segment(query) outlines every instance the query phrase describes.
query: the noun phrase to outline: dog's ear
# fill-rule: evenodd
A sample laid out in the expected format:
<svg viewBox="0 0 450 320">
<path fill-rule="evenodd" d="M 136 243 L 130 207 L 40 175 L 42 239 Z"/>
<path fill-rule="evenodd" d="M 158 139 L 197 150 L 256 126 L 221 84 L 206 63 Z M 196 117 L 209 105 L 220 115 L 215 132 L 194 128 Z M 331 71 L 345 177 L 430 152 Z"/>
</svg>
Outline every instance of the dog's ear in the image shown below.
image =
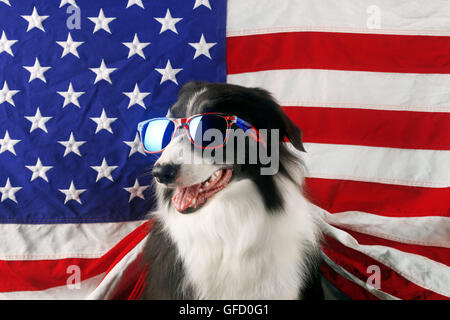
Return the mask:
<svg viewBox="0 0 450 320">
<path fill-rule="evenodd" d="M 292 144 L 297 150 L 301 151 L 306 152 L 302 142 L 302 132 L 300 128 L 291 120 L 271 94 L 267 90 L 260 88 L 252 88 L 253 93 L 256 94 L 263 103 L 258 104 L 258 108 L 261 108 L 261 105 L 265 105 L 266 110 L 268 111 L 279 121 L 278 126 L 281 130 L 282 135 L 281 139 L 285 137 L 289 139 Z"/>
<path fill-rule="evenodd" d="M 306 151 L 303 145 L 302 138 L 302 132 L 300 128 L 290 119 L 284 111 L 280 108 L 280 114 L 281 120 L 284 126 L 284 132 L 286 136 L 290 141 L 295 148 L 300 151 L 306 152 Z"/>
</svg>

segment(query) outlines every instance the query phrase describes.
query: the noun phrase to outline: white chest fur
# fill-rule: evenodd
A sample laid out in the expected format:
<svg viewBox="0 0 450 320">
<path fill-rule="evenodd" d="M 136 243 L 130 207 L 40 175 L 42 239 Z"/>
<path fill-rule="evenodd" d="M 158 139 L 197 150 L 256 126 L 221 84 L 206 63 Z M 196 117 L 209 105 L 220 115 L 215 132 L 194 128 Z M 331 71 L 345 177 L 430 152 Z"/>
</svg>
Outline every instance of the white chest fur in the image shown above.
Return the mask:
<svg viewBox="0 0 450 320">
<path fill-rule="evenodd" d="M 296 299 L 305 281 L 305 242 L 316 243 L 317 227 L 308 210 L 308 204 L 295 185 L 287 179 L 278 179 L 277 183 L 285 202 L 283 212 L 272 214 L 266 213 L 261 196 L 252 181 L 246 180 L 231 183 L 228 187 L 217 194 L 202 208 L 193 214 L 182 215 L 173 209 L 168 211 L 160 210 L 158 216 L 178 248 L 179 257 L 185 266 L 186 279 L 193 288 L 198 299 Z"/>
</svg>

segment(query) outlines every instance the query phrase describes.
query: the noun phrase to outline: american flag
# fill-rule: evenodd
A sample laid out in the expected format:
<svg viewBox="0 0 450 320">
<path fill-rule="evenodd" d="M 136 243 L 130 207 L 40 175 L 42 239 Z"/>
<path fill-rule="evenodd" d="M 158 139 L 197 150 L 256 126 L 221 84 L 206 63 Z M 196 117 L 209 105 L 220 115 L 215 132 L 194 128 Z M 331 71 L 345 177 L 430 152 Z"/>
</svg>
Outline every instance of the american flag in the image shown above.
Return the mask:
<svg viewBox="0 0 450 320">
<path fill-rule="evenodd" d="M 152 206 L 150 178 L 141 174 L 155 159 L 143 156 L 136 137 L 136 123 L 147 118 L 164 115 L 182 84 L 191 79 L 226 82 L 265 88 L 273 93 L 290 117 L 302 128 L 307 152 L 304 156 L 308 169 L 305 188 L 312 202 L 311 209 L 323 219 L 324 243 L 322 273 L 329 282 L 351 299 L 448 299 L 450 295 L 450 76 L 450 7 L 447 1 L 376 0 L 228 0 L 155 1 L 143 0 L 98 1 L 68 0 L 48 1 L 0 0 L 0 61 L 2 68 L 0 79 L 0 164 L 0 218 L 0 296 L 7 299 L 24 298 L 84 298 L 99 299 L 136 297 L 142 284 L 136 266 L 149 226 L 143 216 Z M 75 19 L 76 8 L 80 9 L 80 22 Z M 72 281 L 80 270 L 80 282 Z M 78 22 L 81 28 L 68 29 Z"/>
<path fill-rule="evenodd" d="M 151 166 L 156 157 L 145 156 L 137 135 L 137 123 L 148 118 L 165 115 L 169 106 L 175 101 L 179 88 L 186 82 L 193 79 L 217 82 L 226 81 L 225 47 L 226 1 L 210 1 L 88 0 L 0 0 L 0 194 L 0 297 L 5 299 L 74 298 L 125 298 L 136 281 L 133 271 L 148 230 L 147 214 L 154 204 L 150 185 L 151 177 L 144 174 Z"/>
<path fill-rule="evenodd" d="M 306 189 L 315 211 L 326 222 L 323 226 L 326 242 L 323 248 L 324 263 L 321 269 L 326 279 L 351 299 L 450 299 L 450 28 L 450 5 L 449 1 L 371 0 L 289 0 L 281 1 L 259 0 L 230 0 L 228 4 L 227 37 L 227 52 L 228 82 L 250 86 L 260 86 L 272 91 L 288 115 L 303 129 L 306 151 L 305 161 L 309 171 L 306 180 Z"/>
</svg>

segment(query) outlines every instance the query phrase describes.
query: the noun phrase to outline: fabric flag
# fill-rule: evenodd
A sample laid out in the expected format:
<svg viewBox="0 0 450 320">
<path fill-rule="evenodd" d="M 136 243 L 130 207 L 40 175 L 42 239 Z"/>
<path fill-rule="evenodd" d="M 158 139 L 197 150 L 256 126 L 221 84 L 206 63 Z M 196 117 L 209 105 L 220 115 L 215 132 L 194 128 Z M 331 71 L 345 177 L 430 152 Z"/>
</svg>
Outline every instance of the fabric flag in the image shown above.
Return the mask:
<svg viewBox="0 0 450 320">
<path fill-rule="evenodd" d="M 149 228 L 146 216 L 154 204 L 150 185 L 151 177 L 148 173 L 155 158 L 144 154 L 137 135 L 137 123 L 148 118 L 165 115 L 169 106 L 175 102 L 179 88 L 191 79 L 218 82 L 226 81 L 225 41 L 226 1 L 159 1 L 137 0 L 57 0 L 47 1 L 25 0 L 1 0 L 0 5 L 0 249 L 0 299 L 90 299 L 129 298 L 136 283 L 136 264 Z"/>
<path fill-rule="evenodd" d="M 189 80 L 203 80 L 261 87 L 271 91 L 287 113 L 303 130 L 307 154 L 302 154 L 308 168 L 305 190 L 312 202 L 311 208 L 323 221 L 324 240 L 322 273 L 328 281 L 351 299 L 448 299 L 450 295 L 450 116 L 450 18 L 445 0 L 428 1 L 304 0 L 228 0 L 151 1 L 147 0 L 60 0 L 56 1 L 0 0 L 0 166 L 0 297 L 6 299 L 30 298 L 85 299 L 138 298 L 145 273 L 136 269 L 150 225 L 145 214 L 154 207 L 148 171 L 155 158 L 144 155 L 136 137 L 136 123 L 151 117 L 164 115 L 182 85 Z"/>
<path fill-rule="evenodd" d="M 450 26 L 449 5 L 448 1 L 330 0 L 287 0 L 280 2 L 265 0 L 232 1 L 228 2 L 227 39 L 228 83 L 264 87 L 273 93 L 288 114 L 303 130 L 306 150 L 305 161 L 308 168 L 306 191 L 313 204 L 313 210 L 324 219 L 323 230 L 325 234 L 323 274 L 335 286 L 352 299 L 448 299 L 450 295 Z"/>
</svg>

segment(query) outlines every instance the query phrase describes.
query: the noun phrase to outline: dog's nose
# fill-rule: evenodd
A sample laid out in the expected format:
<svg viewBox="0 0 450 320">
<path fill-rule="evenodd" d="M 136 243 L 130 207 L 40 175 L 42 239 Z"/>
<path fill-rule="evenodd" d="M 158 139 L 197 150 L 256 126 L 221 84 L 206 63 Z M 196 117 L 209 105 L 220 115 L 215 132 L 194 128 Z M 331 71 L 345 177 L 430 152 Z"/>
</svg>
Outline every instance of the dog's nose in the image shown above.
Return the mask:
<svg viewBox="0 0 450 320">
<path fill-rule="evenodd" d="M 158 164 L 153 167 L 152 174 L 157 180 L 158 182 L 166 184 L 169 184 L 174 182 L 177 174 L 178 172 L 178 166 L 176 165 L 171 164 L 159 165 Z"/>
</svg>

